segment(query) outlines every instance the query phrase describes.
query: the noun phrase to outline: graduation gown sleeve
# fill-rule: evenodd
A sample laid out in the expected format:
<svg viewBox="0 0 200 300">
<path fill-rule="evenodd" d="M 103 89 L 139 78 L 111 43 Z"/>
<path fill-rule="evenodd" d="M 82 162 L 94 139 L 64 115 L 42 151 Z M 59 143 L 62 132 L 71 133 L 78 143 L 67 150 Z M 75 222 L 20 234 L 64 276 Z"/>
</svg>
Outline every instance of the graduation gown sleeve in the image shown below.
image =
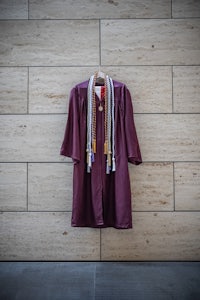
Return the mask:
<svg viewBox="0 0 200 300">
<path fill-rule="evenodd" d="M 80 132 L 79 111 L 78 98 L 76 95 L 76 87 L 71 90 L 69 102 L 68 118 L 65 131 L 64 138 L 63 142 L 61 147 L 60 154 L 72 158 L 73 162 L 79 162 L 80 160 Z"/>
<path fill-rule="evenodd" d="M 130 93 L 127 87 L 125 87 L 125 128 L 126 144 L 127 152 L 128 162 L 138 165 L 138 164 L 142 163 L 142 159 L 138 140 L 134 122 L 133 109 L 131 97 Z"/>
</svg>

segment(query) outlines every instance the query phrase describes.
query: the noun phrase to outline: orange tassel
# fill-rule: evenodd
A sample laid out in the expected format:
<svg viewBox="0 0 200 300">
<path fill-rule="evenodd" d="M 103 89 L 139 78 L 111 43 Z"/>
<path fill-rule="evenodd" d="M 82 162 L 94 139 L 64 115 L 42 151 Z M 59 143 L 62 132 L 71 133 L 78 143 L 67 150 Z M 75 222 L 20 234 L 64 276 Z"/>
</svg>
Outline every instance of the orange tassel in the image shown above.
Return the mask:
<svg viewBox="0 0 200 300">
<path fill-rule="evenodd" d="M 104 154 L 107 154 L 108 152 L 108 141 L 105 141 L 104 146 Z"/>
<path fill-rule="evenodd" d="M 94 153 L 96 153 L 96 140 L 93 140 L 92 146 L 93 152 Z"/>
<path fill-rule="evenodd" d="M 110 168 L 111 164 L 111 154 L 108 154 L 108 165 Z"/>
</svg>

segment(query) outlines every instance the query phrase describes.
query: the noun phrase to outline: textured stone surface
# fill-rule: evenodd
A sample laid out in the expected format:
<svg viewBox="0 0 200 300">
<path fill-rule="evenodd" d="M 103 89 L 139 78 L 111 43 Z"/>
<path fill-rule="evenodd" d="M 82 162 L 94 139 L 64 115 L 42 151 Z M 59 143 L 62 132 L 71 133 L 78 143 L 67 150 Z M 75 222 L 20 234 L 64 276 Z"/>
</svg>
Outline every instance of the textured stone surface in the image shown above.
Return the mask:
<svg viewBox="0 0 200 300">
<path fill-rule="evenodd" d="M 102 67 L 102 70 L 107 73 L 116 80 L 126 83 L 131 93 L 135 113 L 168 113 L 172 112 L 172 88 L 171 83 L 172 79 L 171 72 L 171 67 L 165 66 L 166 67 L 154 66 L 134 66 L 120 67 L 114 66 L 116 67 Z"/>
<path fill-rule="evenodd" d="M 196 19 L 178 20 L 160 20 L 101 20 L 101 39 L 102 63 L 106 65 L 173 65 L 183 65 L 192 64 L 196 65 L 200 64 L 200 20 Z"/>
<path fill-rule="evenodd" d="M 169 0 L 161 1 L 163 0 L 143 0 L 142 2 L 138 0 L 122 0 L 124 1 L 112 0 L 104 1 L 100 2 L 97 0 L 90 1 L 90 0 L 69 1 L 53 0 L 48 1 L 40 0 L 29 0 L 30 18 L 41 18 L 64 19 L 64 18 L 71 19 L 108 18 L 162 18 L 171 16 L 171 1 Z"/>
<path fill-rule="evenodd" d="M 200 260 L 200 216 L 198 212 L 162 212 L 158 213 L 154 212 L 138 212 L 133 214 L 133 229 L 129 230 L 120 231 L 108 228 L 101 232 L 102 246 L 101 252 L 102 260 L 192 260 Z"/>
<path fill-rule="evenodd" d="M 132 200 L 132 209 L 138 211 L 145 211 L 168 210 L 173 210 L 173 165 L 170 163 L 145 163 L 139 166 L 130 165 L 129 169 L 131 182 Z"/>
<path fill-rule="evenodd" d="M 176 210 L 200 210 L 200 163 L 176 163 L 175 166 L 175 200 L 176 198 L 175 206 Z"/>
<path fill-rule="evenodd" d="M 53 20 L 30 20 L 28 21 L 0 21 L 0 41 L 1 45 L 0 56 L 0 65 L 19 66 L 52 66 L 75 65 L 99 64 L 98 58 L 99 50 L 98 39 L 99 25 L 97 20 Z"/>
<path fill-rule="evenodd" d="M 0 67 L 0 83 L 1 87 L 0 100 L 0 112 L 1 114 L 6 113 L 26 113 L 27 111 L 27 78 L 28 72 L 27 68 L 22 68 L 4 67 Z"/>
<path fill-rule="evenodd" d="M 43 67 L 39 68 L 35 67 L 31 67 L 29 73 L 29 113 L 59 113 L 68 112 L 68 104 L 70 91 L 75 84 L 86 80 L 99 68 L 91 67 L 61 67 Z M 112 78 L 126 83 L 131 92 L 134 108 L 134 112 L 138 113 L 149 112 L 157 113 L 162 112 L 172 112 L 172 102 L 171 71 L 171 67 L 149 67 L 140 66 L 136 67 L 102 67 L 102 71 L 110 75 Z"/>
<path fill-rule="evenodd" d="M 65 159 L 60 156 L 60 150 L 63 138 L 67 116 L 65 115 L 20 115 L 22 116 L 14 115 L 2 115 L 0 121 L 0 141 L 1 161 L 22 162 L 28 162 L 26 161 L 35 162 L 61 161 Z"/>
<path fill-rule="evenodd" d="M 200 1 L 198 0 L 173 0 L 172 3 L 172 17 L 177 18 L 187 18 L 196 17 L 200 17 Z"/>
<path fill-rule="evenodd" d="M 177 67 L 173 67 L 173 94 L 174 108 L 174 112 L 181 113 L 200 113 L 200 67 L 198 66 L 181 66 Z"/>
<path fill-rule="evenodd" d="M 139 115 L 135 115 L 135 121 L 140 143 L 141 147 L 142 156 L 144 161 L 200 161 L 200 154 L 199 150 L 200 146 L 200 114 L 141 114 Z"/>
<path fill-rule="evenodd" d="M 99 260 L 100 254 L 100 229 L 82 228 L 72 228 L 70 224 L 71 213 L 55 212 L 50 213 L 48 212 L 18 212 L 14 213 L 11 212 L 7 213 L 0 213 L 0 220 L 1 224 L 0 233 L 0 259 L 3 260 Z"/>
<path fill-rule="evenodd" d="M 28 19 L 28 0 L 1 0 L 0 3 L 0 19 Z"/>
<path fill-rule="evenodd" d="M 65 164 L 61 163 L 29 163 L 29 196 L 28 209 L 31 211 L 71 211 L 72 201 L 72 187 L 73 165 L 68 163 Z M 132 206 L 133 210 L 145 211 L 168 210 L 173 210 L 173 166 L 169 163 L 147 163 L 137 167 L 130 165 L 129 169 L 132 189 Z"/>
<path fill-rule="evenodd" d="M 87 80 L 99 68 L 91 67 L 31 67 L 29 73 L 29 113 L 64 113 L 68 112 L 68 105 L 70 92 L 73 86 L 80 82 Z"/>
<path fill-rule="evenodd" d="M 24 163 L 1 163 L 0 166 L 0 211 L 22 211 L 27 210 L 27 165 Z"/>
<path fill-rule="evenodd" d="M 29 193 L 28 210 L 33 211 L 71 211 L 72 207 L 72 185 L 73 169 L 73 165 L 69 163 L 30 163 L 28 167 L 29 173 L 28 191 Z"/>
</svg>

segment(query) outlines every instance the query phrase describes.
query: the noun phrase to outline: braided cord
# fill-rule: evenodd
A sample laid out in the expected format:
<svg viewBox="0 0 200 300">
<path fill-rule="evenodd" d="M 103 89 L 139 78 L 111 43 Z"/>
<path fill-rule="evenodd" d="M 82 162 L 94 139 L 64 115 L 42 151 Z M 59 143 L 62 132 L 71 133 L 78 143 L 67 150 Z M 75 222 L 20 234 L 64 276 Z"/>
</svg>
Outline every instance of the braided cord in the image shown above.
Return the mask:
<svg viewBox="0 0 200 300">
<path fill-rule="evenodd" d="M 107 100 L 108 106 L 107 104 L 108 108 L 106 119 L 107 117 L 107 135 L 108 141 L 107 158 L 107 162 L 106 173 L 108 174 L 110 173 L 111 165 L 111 153 L 112 155 L 111 146 L 111 90 L 110 85 L 109 78 L 110 77 L 106 76 L 107 87 L 108 95 Z"/>
<path fill-rule="evenodd" d="M 107 82 L 105 79 L 104 83 L 105 87 L 105 106 L 104 121 L 104 129 L 105 135 L 104 150 L 104 154 L 107 155 L 108 149 L 108 135 L 107 120 L 108 103 L 108 95 Z"/>
<path fill-rule="evenodd" d="M 116 170 L 115 157 L 115 117 L 114 113 L 115 109 L 114 96 L 114 87 L 112 78 L 109 78 L 110 82 L 111 90 L 111 99 L 112 113 L 111 111 L 112 115 L 112 171 L 114 172 Z"/>
<path fill-rule="evenodd" d="M 87 155 L 87 172 L 90 173 L 90 169 L 92 164 L 91 159 L 92 154 L 91 143 L 92 124 L 92 92 L 91 94 L 94 78 L 94 76 L 91 76 L 89 81 L 88 88 L 88 101 L 87 118 L 87 145 L 86 149 Z"/>
<path fill-rule="evenodd" d="M 92 91 L 92 147 L 93 153 L 96 153 L 96 107 L 95 90 L 95 86 L 97 77 L 97 73 L 95 73 L 93 82 Z"/>
<path fill-rule="evenodd" d="M 114 88 L 112 79 L 106 75 L 104 82 L 105 90 L 105 98 L 104 121 L 104 131 L 105 135 L 104 146 L 104 153 L 106 156 L 106 174 L 109 174 L 112 169 L 113 173 L 116 169 L 115 162 L 115 149 L 114 126 L 114 120 L 115 122 L 114 113 Z M 95 86 L 98 72 L 94 74 L 96 75 L 92 75 L 89 80 L 87 94 L 88 103 L 87 106 L 87 144 L 86 148 L 87 156 L 87 172 L 89 173 L 91 172 L 92 164 L 94 161 L 94 155 L 96 152 L 96 125 L 97 127 L 96 120 L 96 109 Z"/>
</svg>

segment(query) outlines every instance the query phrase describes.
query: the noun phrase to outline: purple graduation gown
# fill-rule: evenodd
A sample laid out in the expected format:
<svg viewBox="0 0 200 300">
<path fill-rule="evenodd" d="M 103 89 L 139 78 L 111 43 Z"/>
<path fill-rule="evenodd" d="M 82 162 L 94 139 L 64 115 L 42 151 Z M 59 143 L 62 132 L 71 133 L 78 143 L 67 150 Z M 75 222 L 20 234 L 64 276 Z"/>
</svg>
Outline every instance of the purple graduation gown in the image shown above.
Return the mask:
<svg viewBox="0 0 200 300">
<path fill-rule="evenodd" d="M 71 91 L 70 97 L 68 118 L 66 126 L 64 138 L 61 148 L 60 154 L 66 156 L 71 157 L 74 163 L 73 184 L 73 200 L 71 225 L 81 227 L 96 227 L 100 228 L 107 227 L 114 227 L 120 229 L 132 228 L 131 199 L 131 192 L 128 166 L 128 162 L 135 164 L 140 164 L 142 160 L 133 117 L 133 110 L 130 93 L 125 84 L 113 80 L 115 100 L 115 149 L 116 171 L 106 175 L 106 157 L 103 152 L 104 138 L 104 112 L 99 111 L 98 108 L 101 100 L 104 108 L 104 101 L 99 99 L 96 94 L 96 117 L 97 125 L 96 129 L 97 141 L 97 151 L 95 155 L 95 160 L 92 165 L 91 173 L 87 173 L 86 158 L 87 109 L 87 93 L 88 81 L 77 84 Z"/>
</svg>

